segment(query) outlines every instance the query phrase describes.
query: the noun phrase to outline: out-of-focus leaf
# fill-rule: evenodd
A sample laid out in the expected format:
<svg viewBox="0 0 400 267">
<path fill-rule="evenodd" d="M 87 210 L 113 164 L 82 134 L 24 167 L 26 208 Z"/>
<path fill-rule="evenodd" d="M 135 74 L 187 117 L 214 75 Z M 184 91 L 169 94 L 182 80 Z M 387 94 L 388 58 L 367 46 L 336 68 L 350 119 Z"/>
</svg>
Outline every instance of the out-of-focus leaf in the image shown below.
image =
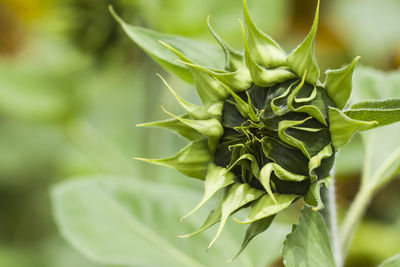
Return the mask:
<svg viewBox="0 0 400 267">
<path fill-rule="evenodd" d="M 400 140 L 398 137 L 400 133 L 400 127 L 399 123 L 393 123 L 395 124 L 368 131 L 362 134 L 365 150 L 365 157 L 364 161 L 365 171 L 363 177 L 362 186 L 366 186 L 371 190 L 377 190 L 383 186 L 400 173 Z M 381 100 L 381 99 L 399 97 L 400 79 L 400 72 L 398 71 L 387 73 L 371 69 L 360 69 L 355 73 L 354 80 L 354 91 L 357 102 L 364 101 L 355 105 L 354 108 L 367 109 L 375 109 L 380 108 L 382 113 L 388 112 L 389 116 L 383 116 L 377 120 L 382 119 L 385 125 L 386 118 L 390 118 L 388 122 L 396 121 L 398 104 L 398 100 L 381 101 L 371 102 L 370 99 Z"/>
<path fill-rule="evenodd" d="M 206 232 L 191 239 L 179 239 L 175 235 L 185 232 L 189 232 L 197 227 L 199 219 L 194 216 L 187 219 L 183 224 L 178 222 L 180 216 L 198 201 L 198 192 L 183 187 L 133 180 L 129 177 L 91 177 L 87 179 L 67 181 L 56 186 L 52 191 L 53 213 L 57 224 L 64 238 L 82 253 L 91 259 L 104 264 L 137 266 L 214 266 L 217 262 L 218 266 L 225 266 L 224 260 L 232 257 L 234 251 L 238 249 L 242 236 L 241 231 L 234 225 L 229 225 L 218 243 L 207 253 L 205 249 L 213 233 Z M 258 242 L 252 242 L 239 258 L 227 266 L 264 266 L 280 255 L 275 246 L 283 239 L 282 230 L 275 229 L 267 232 L 268 238 Z M 207 214 L 200 210 L 198 215 L 203 216 Z M 264 253 L 267 248 L 269 253 Z"/>
<path fill-rule="evenodd" d="M 358 103 L 353 105 L 349 110 L 345 111 L 346 115 L 353 119 L 365 121 L 377 121 L 379 124 L 376 126 L 382 126 L 394 123 L 400 121 L 400 98 L 385 100 L 371 101 L 367 101 Z"/>
<path fill-rule="evenodd" d="M 397 255 L 393 257 L 382 263 L 379 267 L 399 267 L 400 265 L 400 254 L 397 254 Z"/>
<path fill-rule="evenodd" d="M 399 24 L 400 2 L 396 0 L 354 0 L 352 1 L 342 0 L 331 1 L 327 10 L 329 14 L 324 18 L 329 18 L 331 26 L 335 29 L 335 33 L 347 47 L 351 48 L 351 54 L 360 55 L 365 63 L 370 64 L 389 64 L 392 59 L 394 50 L 400 40 L 400 29 Z"/>
<path fill-rule="evenodd" d="M 284 263 L 286 267 L 296 267 L 300 266 L 315 267 L 325 266 L 326 267 L 335 267 L 336 265 L 333 257 L 329 235 L 323 219 L 319 212 L 313 211 L 309 208 L 305 207 L 303 211 L 298 225 L 295 225 L 292 232 L 287 237 L 284 243 L 283 249 Z"/>
<path fill-rule="evenodd" d="M 223 51 L 217 46 L 200 41 L 156 32 L 148 29 L 130 25 L 124 22 L 111 8 L 110 10 L 115 19 L 119 22 L 126 33 L 131 39 L 147 53 L 158 63 L 167 70 L 175 74 L 187 82 L 192 82 L 192 76 L 188 68 L 183 64 L 177 61 L 178 57 L 168 48 L 159 42 L 160 40 L 178 50 L 196 63 L 212 67 L 221 67 L 225 61 L 225 56 Z"/>
</svg>

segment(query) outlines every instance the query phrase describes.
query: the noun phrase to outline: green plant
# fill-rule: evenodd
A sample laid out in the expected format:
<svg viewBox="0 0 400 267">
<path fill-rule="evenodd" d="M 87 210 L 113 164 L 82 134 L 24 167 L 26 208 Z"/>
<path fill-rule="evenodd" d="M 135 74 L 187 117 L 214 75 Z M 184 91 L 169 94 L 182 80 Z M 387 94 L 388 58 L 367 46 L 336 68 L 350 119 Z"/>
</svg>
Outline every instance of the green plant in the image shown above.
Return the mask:
<svg viewBox="0 0 400 267">
<path fill-rule="evenodd" d="M 314 42 L 318 26 L 319 4 L 311 31 L 303 42 L 287 56 L 279 45 L 257 27 L 249 15 L 246 2 L 243 1 L 246 32 L 242 24 L 244 36 L 244 53 L 232 49 L 209 27 L 222 49 L 197 41 L 158 33 L 142 28 L 128 25 L 111 10 L 127 34 L 155 60 L 164 68 L 190 83 L 194 83 L 204 106 L 194 105 L 184 100 L 161 78 L 171 92 L 187 113 L 179 116 L 166 112 L 174 118 L 169 120 L 147 123 L 139 126 L 160 127 L 172 130 L 189 140 L 189 144 L 174 156 L 166 159 L 140 159 L 148 162 L 172 167 L 188 176 L 203 180 L 205 184 L 204 196 L 198 205 L 185 218 L 193 213 L 215 195 L 219 194 L 216 206 L 200 228 L 186 237 L 200 233 L 219 222 L 219 228 L 208 248 L 212 246 L 221 233 L 229 217 L 240 210 L 250 208 L 247 217 L 236 220 L 249 226 L 237 257 L 255 236 L 263 232 L 270 226 L 275 215 L 302 198 L 306 204 L 299 222 L 284 243 L 283 252 L 286 266 L 341 266 L 354 229 L 374 191 L 398 173 L 397 154 L 391 158 L 386 166 L 374 175 L 372 186 L 362 187 L 361 194 L 342 226 L 343 237 L 338 238 L 334 194 L 334 179 L 332 170 L 336 153 L 358 132 L 390 124 L 400 120 L 400 100 L 364 101 L 351 105 L 347 105 L 352 89 L 352 75 L 358 58 L 344 68 L 327 71 L 324 84 L 320 80 L 320 72 L 314 53 Z M 325 208 L 320 193 L 322 185 L 330 189 L 323 192 L 328 204 L 324 220 L 317 211 Z M 198 265 L 189 259 L 182 259 L 181 263 Z M 64 188 L 54 192 L 61 195 L 68 189 Z M 225 56 L 225 68 L 218 67 Z M 324 224 L 329 224 L 329 233 Z"/>
</svg>

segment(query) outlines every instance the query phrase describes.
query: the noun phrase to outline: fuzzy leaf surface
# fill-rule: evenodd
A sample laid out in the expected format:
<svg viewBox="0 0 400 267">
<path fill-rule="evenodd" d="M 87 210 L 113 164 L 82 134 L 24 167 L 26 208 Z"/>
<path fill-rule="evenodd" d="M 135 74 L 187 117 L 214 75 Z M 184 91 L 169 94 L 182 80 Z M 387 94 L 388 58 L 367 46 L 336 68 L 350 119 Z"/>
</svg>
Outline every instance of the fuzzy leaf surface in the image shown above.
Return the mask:
<svg viewBox="0 0 400 267">
<path fill-rule="evenodd" d="M 400 126 L 398 122 L 393 124 L 388 125 L 369 131 L 363 132 L 362 136 L 365 150 L 364 171 L 362 186 L 367 187 L 371 190 L 375 191 L 382 187 L 396 177 L 400 172 L 400 140 L 398 137 L 400 133 Z M 380 112 L 389 112 L 386 120 L 385 116 L 381 116 L 383 125 L 397 120 L 397 109 L 400 107 L 398 98 L 400 94 L 398 90 L 400 87 L 400 71 L 384 72 L 368 68 L 361 68 L 355 72 L 354 81 L 354 89 L 355 97 L 358 103 L 353 105 L 352 108 L 362 110 L 366 109 L 381 110 Z M 373 101 L 369 100 L 377 99 Z"/>
<path fill-rule="evenodd" d="M 277 225 L 273 225 L 271 231 L 267 231 L 268 239 L 255 239 L 236 261 L 228 264 L 223 261 L 231 258 L 240 246 L 241 240 L 244 234 L 242 226 L 235 224 L 228 225 L 219 242 L 207 253 L 205 249 L 213 234 L 209 232 L 205 232 L 192 239 L 182 239 L 175 237 L 183 233 L 192 231 L 198 227 L 200 218 L 206 217 L 208 213 L 203 210 L 199 211 L 199 217 L 189 218 L 183 223 L 179 223 L 180 216 L 195 205 L 201 192 L 175 185 L 174 186 L 118 176 L 90 176 L 83 179 L 73 179 L 59 184 L 52 189 L 52 196 L 53 213 L 56 223 L 62 235 L 70 244 L 87 257 L 95 261 L 106 265 L 129 266 L 214 266 L 216 261 L 221 266 L 264 266 L 279 257 L 279 249 L 275 245 L 282 242 L 287 228 Z M 265 248 L 270 252 L 265 254 Z"/>
<path fill-rule="evenodd" d="M 329 267 L 336 267 L 332 252 L 330 240 L 327 228 L 321 215 L 317 212 L 312 210 L 311 208 L 305 207 L 302 212 L 299 224 L 294 226 L 292 232 L 287 237 L 284 243 L 283 250 L 284 263 L 286 267 L 318 267 L 322 266 Z"/>
</svg>

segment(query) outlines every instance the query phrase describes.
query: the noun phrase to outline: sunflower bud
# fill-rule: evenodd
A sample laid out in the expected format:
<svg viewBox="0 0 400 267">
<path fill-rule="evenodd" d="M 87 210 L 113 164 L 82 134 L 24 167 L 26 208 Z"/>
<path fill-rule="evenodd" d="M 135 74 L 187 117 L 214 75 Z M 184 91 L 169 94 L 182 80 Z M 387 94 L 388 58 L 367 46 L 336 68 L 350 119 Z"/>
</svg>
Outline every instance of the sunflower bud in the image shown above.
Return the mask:
<svg viewBox="0 0 400 267">
<path fill-rule="evenodd" d="M 336 151 L 348 142 L 354 133 L 385 124 L 381 116 L 390 111 L 370 102 L 361 103 L 348 110 L 342 111 L 351 96 L 352 76 L 358 57 L 345 68 L 327 71 L 325 83 L 320 82 L 320 71 L 314 54 L 314 45 L 319 15 L 319 0 L 313 25 L 305 40 L 288 55 L 273 39 L 259 29 L 252 19 L 244 0 L 244 23 L 242 27 L 244 39 L 244 51 L 236 51 L 230 47 L 217 35 L 208 22 L 211 32 L 221 47 L 226 60 L 225 69 L 206 68 L 193 59 L 205 56 L 196 54 L 196 41 L 157 33 L 127 24 L 113 13 L 129 36 L 163 67 L 189 82 L 193 82 L 204 106 L 197 106 L 184 100 L 163 80 L 167 87 L 187 113 L 179 116 L 168 113 L 172 119 L 139 125 L 167 128 L 188 139 L 191 143 L 169 159 L 142 160 L 175 168 L 188 176 L 204 180 L 205 190 L 200 203 L 182 219 L 190 215 L 216 194 L 220 195 L 216 206 L 199 230 L 182 237 L 195 235 L 219 222 L 219 227 L 210 247 L 221 233 L 229 217 L 241 209 L 249 209 L 248 217 L 238 223 L 249 225 L 239 255 L 253 237 L 267 229 L 277 213 L 285 209 L 295 201 L 303 197 L 306 204 L 317 210 L 323 208 L 320 193 L 321 186 L 329 186 L 331 180 L 330 171 L 333 165 Z M 214 48 L 209 47 L 204 53 L 212 54 Z"/>
</svg>

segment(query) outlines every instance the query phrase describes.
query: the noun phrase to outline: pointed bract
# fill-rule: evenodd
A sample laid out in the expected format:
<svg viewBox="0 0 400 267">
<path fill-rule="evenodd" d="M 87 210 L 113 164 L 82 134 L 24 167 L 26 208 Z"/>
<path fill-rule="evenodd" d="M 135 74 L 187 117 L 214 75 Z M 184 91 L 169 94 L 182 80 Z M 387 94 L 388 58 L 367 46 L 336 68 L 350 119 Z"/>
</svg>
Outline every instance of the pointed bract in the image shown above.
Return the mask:
<svg viewBox="0 0 400 267">
<path fill-rule="evenodd" d="M 151 122 L 139 124 L 136 126 L 141 127 L 153 127 L 164 128 L 170 130 L 183 137 L 191 141 L 197 140 L 199 139 L 203 139 L 204 137 L 203 135 L 191 127 L 178 120 L 174 118 L 173 119 Z M 181 117 L 185 119 L 189 119 L 189 116 L 187 114 L 182 116 Z"/>
<path fill-rule="evenodd" d="M 249 70 L 252 79 L 255 84 L 262 87 L 267 87 L 272 86 L 277 83 L 285 81 L 292 78 L 297 76 L 287 68 L 283 66 L 279 66 L 275 68 L 268 69 L 262 66 L 256 62 L 252 55 L 246 36 L 243 23 L 239 20 L 241 24 L 244 41 L 245 55 L 245 59 L 247 67 Z"/>
<path fill-rule="evenodd" d="M 205 120 L 195 120 L 185 119 L 181 117 L 179 117 L 167 111 L 163 108 L 164 112 L 185 124 L 191 127 L 208 138 L 209 147 L 212 152 L 214 152 L 220 138 L 223 134 L 224 131 L 222 126 L 218 120 L 214 118 L 209 119 Z"/>
<path fill-rule="evenodd" d="M 307 70 L 308 74 L 306 78 L 306 82 L 316 86 L 319 81 L 320 72 L 318 64 L 315 55 L 315 49 L 314 49 L 319 17 L 319 10 L 320 0 L 318 2 L 313 25 L 310 32 L 305 39 L 287 58 L 287 64 L 300 78 Z"/>
<path fill-rule="evenodd" d="M 151 159 L 135 158 L 139 160 L 159 165 L 161 165 L 176 169 L 178 171 L 190 177 L 199 179 L 204 180 L 206 173 L 208 163 L 212 160 L 212 155 L 210 154 L 206 140 L 199 140 L 191 143 L 178 152 L 177 154 L 169 158 L 161 159 Z"/>
<path fill-rule="evenodd" d="M 258 220 L 250 224 L 247 229 L 246 234 L 239 251 L 231 260 L 230 260 L 226 262 L 231 262 L 237 258 L 243 251 L 252 239 L 258 235 L 259 234 L 267 230 L 271 224 L 275 216 L 271 216 L 263 219 Z"/>
<path fill-rule="evenodd" d="M 162 81 L 164 83 L 171 93 L 179 103 L 193 119 L 204 120 L 204 119 L 208 119 L 211 117 L 209 113 L 202 107 L 193 104 L 186 101 L 179 96 L 166 81 L 160 74 L 157 74 Z"/>
<path fill-rule="evenodd" d="M 215 236 L 209 245 L 208 249 L 213 245 L 216 240 L 220 235 L 230 215 L 245 205 L 259 198 L 263 193 L 263 191 L 250 187 L 249 185 L 244 183 L 245 184 L 235 184 L 229 189 L 223 202 L 221 208 L 222 209 L 221 222 Z"/>
<path fill-rule="evenodd" d="M 221 167 L 216 166 L 215 164 L 211 163 L 208 167 L 207 175 L 205 179 L 204 191 L 203 196 L 199 204 L 191 211 L 187 214 L 181 218 L 181 221 L 192 214 L 196 211 L 202 206 L 215 194 L 220 190 L 235 182 L 235 178 L 234 174 L 230 172 L 226 169 Z"/>
<path fill-rule="evenodd" d="M 274 193 L 274 196 L 277 202 L 276 204 L 269 195 L 264 195 L 255 202 L 251 207 L 248 217 L 243 221 L 235 220 L 242 224 L 247 224 L 252 223 L 256 221 L 276 214 L 282 210 L 286 209 L 298 196 L 295 195 Z"/>
<path fill-rule="evenodd" d="M 326 88 L 328 95 L 332 100 L 335 104 L 338 109 L 343 109 L 350 97 L 352 88 L 352 78 L 355 67 L 360 57 L 356 57 L 349 65 L 343 68 L 335 70 L 328 70 L 326 73 L 326 80 L 324 86 Z"/>
<path fill-rule="evenodd" d="M 346 144 L 356 132 L 365 130 L 373 128 L 377 126 L 379 122 L 373 121 L 362 121 L 353 119 L 349 117 L 341 111 L 339 109 L 330 107 L 329 110 L 329 130 L 331 135 L 332 143 L 335 149 L 338 149 Z"/>
<path fill-rule="evenodd" d="M 266 34 L 261 31 L 256 25 L 252 19 L 248 9 L 246 0 L 243 0 L 244 18 L 245 23 L 247 28 L 247 47 L 246 52 L 249 53 L 251 58 L 255 60 L 255 63 L 260 65 L 268 69 L 283 66 L 285 65 L 285 61 L 286 55 L 282 48 L 271 38 Z"/>
<path fill-rule="evenodd" d="M 224 50 L 226 57 L 226 65 L 225 69 L 231 72 L 234 72 L 238 70 L 243 71 L 247 71 L 244 60 L 243 54 L 233 49 L 221 38 L 218 35 L 214 30 L 211 25 L 210 20 L 210 16 L 208 16 L 207 19 L 207 24 L 209 29 L 211 33 L 218 42 L 223 50 Z"/>
<path fill-rule="evenodd" d="M 162 41 L 159 41 L 160 43 L 178 56 L 181 60 L 176 59 L 175 61 L 187 66 L 191 73 L 198 93 L 204 105 L 207 107 L 211 105 L 215 102 L 217 102 L 225 99 L 227 94 L 223 87 L 213 78 L 205 71 L 201 68 L 197 67 L 188 57 L 170 45 Z"/>
</svg>

